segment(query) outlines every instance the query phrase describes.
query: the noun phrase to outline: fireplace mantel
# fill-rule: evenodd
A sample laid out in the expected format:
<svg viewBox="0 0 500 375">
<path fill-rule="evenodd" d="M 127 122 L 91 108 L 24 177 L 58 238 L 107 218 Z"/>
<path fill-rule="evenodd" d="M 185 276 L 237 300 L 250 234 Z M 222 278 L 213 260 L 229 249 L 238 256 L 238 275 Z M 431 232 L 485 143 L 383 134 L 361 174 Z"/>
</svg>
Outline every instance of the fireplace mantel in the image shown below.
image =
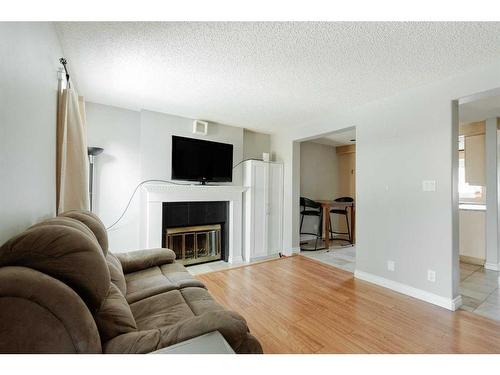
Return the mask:
<svg viewBox="0 0 500 375">
<path fill-rule="evenodd" d="M 141 214 L 142 218 L 141 222 L 140 233 L 141 245 L 145 248 L 159 248 L 162 244 L 162 206 L 163 202 L 225 201 L 229 203 L 229 234 L 228 263 L 239 263 L 243 262 L 242 255 L 242 206 L 243 192 L 247 189 L 241 186 L 225 185 L 188 185 L 158 184 L 154 184 L 146 184 L 142 187 L 141 202 Z"/>
</svg>

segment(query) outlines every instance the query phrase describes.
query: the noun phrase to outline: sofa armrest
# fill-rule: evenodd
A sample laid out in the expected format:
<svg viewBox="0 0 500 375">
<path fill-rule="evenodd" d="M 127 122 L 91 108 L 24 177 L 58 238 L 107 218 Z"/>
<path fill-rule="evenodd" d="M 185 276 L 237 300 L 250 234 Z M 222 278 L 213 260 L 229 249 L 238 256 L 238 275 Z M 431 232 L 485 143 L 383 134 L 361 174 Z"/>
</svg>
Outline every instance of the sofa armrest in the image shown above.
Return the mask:
<svg viewBox="0 0 500 375">
<path fill-rule="evenodd" d="M 179 322 L 170 327 L 162 327 L 152 330 L 132 332 L 117 336 L 104 344 L 104 353 L 126 354 L 133 353 L 149 353 L 216 330 L 220 332 L 228 343 L 236 353 L 262 353 L 262 348 L 257 340 L 252 341 L 252 345 L 248 346 L 249 335 L 247 325 L 243 317 L 236 313 L 225 310 L 219 310 L 205 313 Z"/>
<path fill-rule="evenodd" d="M 174 262 L 175 258 L 175 254 L 172 250 L 164 248 L 158 248 L 154 249 L 139 250 L 123 253 L 114 253 L 120 262 L 122 266 L 124 273 L 129 273 L 145 269 L 152 267 Z"/>
</svg>

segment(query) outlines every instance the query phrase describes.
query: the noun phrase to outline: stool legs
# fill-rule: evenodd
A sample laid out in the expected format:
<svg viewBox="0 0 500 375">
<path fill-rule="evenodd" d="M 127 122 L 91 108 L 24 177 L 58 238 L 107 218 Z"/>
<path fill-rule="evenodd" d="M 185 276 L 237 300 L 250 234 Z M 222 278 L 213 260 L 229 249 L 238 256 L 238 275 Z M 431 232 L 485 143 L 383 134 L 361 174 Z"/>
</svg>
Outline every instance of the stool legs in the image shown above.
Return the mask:
<svg viewBox="0 0 500 375">
<path fill-rule="evenodd" d="M 348 216 L 348 212 L 346 211 L 345 215 L 347 227 L 348 233 L 349 242 L 352 244 L 351 232 L 350 227 Z"/>
<path fill-rule="evenodd" d="M 346 220 L 347 228 L 347 233 L 339 232 L 334 232 L 332 228 L 331 219 L 330 222 L 330 232 L 332 235 L 332 239 L 334 238 L 334 234 L 348 234 L 348 239 L 339 238 L 339 240 L 342 240 L 347 241 L 352 244 L 351 230 L 348 216 L 349 214 L 347 210 L 346 210 L 344 214 L 343 214 Z"/>
</svg>

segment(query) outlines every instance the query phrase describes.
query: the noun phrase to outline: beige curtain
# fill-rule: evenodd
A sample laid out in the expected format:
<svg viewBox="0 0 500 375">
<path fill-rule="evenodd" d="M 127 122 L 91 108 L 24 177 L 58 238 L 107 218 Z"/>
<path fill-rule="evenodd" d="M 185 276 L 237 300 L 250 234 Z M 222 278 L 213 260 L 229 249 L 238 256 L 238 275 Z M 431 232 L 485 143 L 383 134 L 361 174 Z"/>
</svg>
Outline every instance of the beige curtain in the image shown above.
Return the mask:
<svg viewBox="0 0 500 375">
<path fill-rule="evenodd" d="M 73 209 L 89 209 L 88 178 L 88 168 L 87 143 L 85 109 L 83 98 L 78 96 L 73 88 L 60 90 L 58 105 L 57 132 L 57 159 L 56 163 L 57 193 L 57 213 Z"/>
</svg>

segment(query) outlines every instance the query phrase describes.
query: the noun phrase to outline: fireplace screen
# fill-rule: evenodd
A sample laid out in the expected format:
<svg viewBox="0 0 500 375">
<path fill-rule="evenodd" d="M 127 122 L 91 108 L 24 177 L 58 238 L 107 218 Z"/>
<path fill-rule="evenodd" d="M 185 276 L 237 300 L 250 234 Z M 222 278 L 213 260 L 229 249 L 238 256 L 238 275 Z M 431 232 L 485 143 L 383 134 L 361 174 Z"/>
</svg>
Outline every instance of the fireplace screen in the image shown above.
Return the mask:
<svg viewBox="0 0 500 375">
<path fill-rule="evenodd" d="M 221 224 L 208 225 L 185 227 L 167 229 L 166 239 L 167 247 L 175 252 L 176 256 L 176 261 L 185 265 L 188 265 L 221 259 Z"/>
</svg>

